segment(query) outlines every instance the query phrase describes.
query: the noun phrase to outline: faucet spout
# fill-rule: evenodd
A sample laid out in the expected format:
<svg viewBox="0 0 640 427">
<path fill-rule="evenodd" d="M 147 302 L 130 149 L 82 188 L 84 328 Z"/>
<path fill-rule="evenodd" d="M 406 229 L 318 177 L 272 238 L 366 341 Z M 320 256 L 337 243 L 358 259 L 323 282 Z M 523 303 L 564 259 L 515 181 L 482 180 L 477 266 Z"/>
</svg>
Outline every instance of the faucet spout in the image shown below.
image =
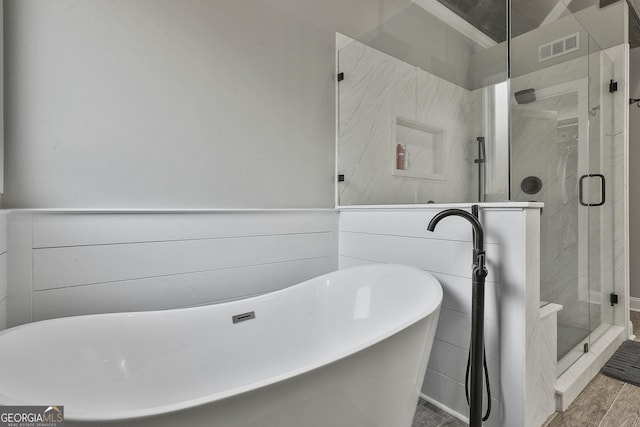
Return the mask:
<svg viewBox="0 0 640 427">
<path fill-rule="evenodd" d="M 478 219 L 470 213 L 461 209 L 447 209 L 437 213 L 430 221 L 427 227 L 429 231 L 433 232 L 438 223 L 443 219 L 450 216 L 458 216 L 464 218 L 470 222 L 473 228 L 473 244 L 474 254 L 480 253 L 484 253 L 484 235 L 483 228 Z"/>
</svg>

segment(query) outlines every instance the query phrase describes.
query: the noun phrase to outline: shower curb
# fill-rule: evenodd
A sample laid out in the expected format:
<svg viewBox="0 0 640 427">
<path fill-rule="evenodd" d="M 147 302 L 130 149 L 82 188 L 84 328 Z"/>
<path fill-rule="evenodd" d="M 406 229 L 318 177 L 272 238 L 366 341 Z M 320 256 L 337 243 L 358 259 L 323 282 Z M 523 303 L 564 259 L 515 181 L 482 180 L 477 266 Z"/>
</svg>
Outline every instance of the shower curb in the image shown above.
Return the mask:
<svg viewBox="0 0 640 427">
<path fill-rule="evenodd" d="M 598 373 L 615 352 L 626 339 L 626 331 L 624 327 L 620 326 L 612 326 L 591 346 L 589 352 L 580 357 L 573 365 L 558 378 L 555 389 L 556 410 L 562 412 L 566 410 L 569 406 L 586 386 Z"/>
</svg>

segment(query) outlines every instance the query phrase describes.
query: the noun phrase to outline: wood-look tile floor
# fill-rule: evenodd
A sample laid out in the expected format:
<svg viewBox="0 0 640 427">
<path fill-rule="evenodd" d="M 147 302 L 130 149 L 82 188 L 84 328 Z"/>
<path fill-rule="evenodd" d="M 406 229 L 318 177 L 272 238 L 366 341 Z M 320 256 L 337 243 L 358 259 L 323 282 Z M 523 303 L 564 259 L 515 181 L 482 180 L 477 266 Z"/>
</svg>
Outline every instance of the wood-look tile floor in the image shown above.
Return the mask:
<svg viewBox="0 0 640 427">
<path fill-rule="evenodd" d="M 599 373 L 587 386 L 565 412 L 555 414 L 545 423 L 543 427 L 640 427 L 640 387 L 635 386 L 606 376 Z M 461 427 L 467 425 L 420 398 L 412 427 L 439 427 L 444 426 Z M 630 312 L 636 340 L 640 341 L 640 312 Z"/>
<path fill-rule="evenodd" d="M 613 378 L 608 377 L 599 373 L 587 386 L 565 412 L 555 414 L 546 422 L 545 427 L 629 427 L 640 426 L 640 387 L 635 386 Z M 631 312 L 631 317 L 637 341 L 640 339 L 640 312 Z"/>
</svg>

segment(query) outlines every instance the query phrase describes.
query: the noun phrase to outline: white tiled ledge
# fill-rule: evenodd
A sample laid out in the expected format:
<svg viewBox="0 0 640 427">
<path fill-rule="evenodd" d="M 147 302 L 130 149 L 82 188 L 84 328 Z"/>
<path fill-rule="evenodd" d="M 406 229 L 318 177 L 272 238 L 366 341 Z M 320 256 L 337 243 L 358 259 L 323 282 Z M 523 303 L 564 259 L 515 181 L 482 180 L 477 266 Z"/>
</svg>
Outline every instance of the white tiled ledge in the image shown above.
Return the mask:
<svg viewBox="0 0 640 427">
<path fill-rule="evenodd" d="M 477 205 L 481 208 L 490 209 L 525 209 L 529 208 L 534 209 L 540 209 L 544 207 L 544 203 L 540 202 L 497 202 L 479 203 L 465 202 L 467 203 L 419 204 L 389 205 L 359 205 L 339 206 L 335 209 L 341 211 L 370 210 L 398 210 L 417 209 L 415 210 L 457 208 L 462 209 L 469 208 L 473 205 Z"/>
<path fill-rule="evenodd" d="M 539 315 L 540 319 L 543 319 L 550 315 L 554 313 L 556 313 L 562 310 L 563 306 L 558 304 L 552 303 L 548 303 L 540 308 L 540 313 Z"/>
<path fill-rule="evenodd" d="M 454 208 L 467 209 L 476 204 L 481 208 L 488 209 L 540 209 L 544 207 L 544 202 L 507 202 L 473 203 L 467 203 L 425 204 L 370 205 L 338 206 L 334 208 L 28 208 L 0 209 L 0 214 L 13 213 L 107 213 L 225 213 L 267 213 L 272 212 L 276 213 L 291 212 L 324 212 L 370 210 L 426 210 Z"/>
<path fill-rule="evenodd" d="M 275 208 L 271 209 L 249 208 L 194 208 L 151 208 L 147 209 L 143 208 L 20 208 L 16 209 L 0 209 L 0 214 L 5 213 L 107 213 L 139 213 L 143 214 L 148 213 L 182 213 L 180 214 L 199 213 L 263 213 L 310 212 L 336 212 L 335 208 Z"/>
</svg>

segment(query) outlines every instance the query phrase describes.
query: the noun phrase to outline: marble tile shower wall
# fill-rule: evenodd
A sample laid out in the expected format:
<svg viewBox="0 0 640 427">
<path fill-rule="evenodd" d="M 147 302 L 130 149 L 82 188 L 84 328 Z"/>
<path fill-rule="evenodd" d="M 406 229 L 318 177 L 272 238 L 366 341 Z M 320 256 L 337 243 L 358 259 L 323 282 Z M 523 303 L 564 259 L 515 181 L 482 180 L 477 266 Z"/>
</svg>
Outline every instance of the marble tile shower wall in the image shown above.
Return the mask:
<svg viewBox="0 0 640 427">
<path fill-rule="evenodd" d="M 7 324 L 7 263 L 7 217 L 5 213 L 0 213 L 0 330 L 5 329 Z"/>
<path fill-rule="evenodd" d="M 438 203 L 469 201 L 474 195 L 472 182 L 475 178 L 473 163 L 476 136 L 481 136 L 482 122 L 482 90 L 469 91 L 354 40 L 338 52 L 339 71 L 344 73 L 344 79 L 339 85 L 338 171 L 346 177 L 339 189 L 339 205 L 424 203 L 432 200 Z M 396 143 L 393 139 L 396 116 L 444 131 L 444 151 L 445 179 L 425 179 L 392 175 Z"/>
<path fill-rule="evenodd" d="M 613 145 L 611 156 L 613 157 L 611 174 L 613 191 L 613 222 L 608 228 L 613 236 L 613 272 L 614 292 L 618 294 L 622 300 L 628 296 L 629 267 L 628 246 L 629 238 L 628 209 L 628 199 L 624 196 L 628 190 L 628 182 L 629 166 L 628 161 L 629 129 L 629 108 L 628 103 L 629 89 L 628 84 L 623 84 L 623 88 L 614 94 L 611 100 L 614 120 L 612 132 L 608 139 Z M 619 45 L 606 49 L 606 54 L 612 59 L 614 66 L 614 79 L 620 82 L 628 82 L 628 45 Z M 614 310 L 614 324 L 630 328 L 629 314 L 628 310 Z M 632 332 L 632 328 L 628 331 Z"/>
<path fill-rule="evenodd" d="M 513 196 L 516 201 L 534 200 L 543 201 L 545 205 L 541 221 L 541 263 L 544 267 L 541 272 L 542 299 L 559 303 L 569 310 L 575 305 L 570 302 L 578 300 L 577 274 L 578 270 L 578 217 L 576 196 L 577 180 L 577 143 L 560 143 L 556 139 L 557 115 L 551 112 L 513 109 L 512 133 L 513 182 L 519 184 L 525 177 L 536 176 L 542 181 L 541 191 L 534 195 L 528 195 L 521 190 L 520 185 L 513 185 Z M 576 324 L 575 328 L 583 328 L 583 324 Z M 542 149 L 556 145 L 556 149 Z M 560 316 L 567 315 L 568 311 L 564 311 Z M 575 316 L 576 322 L 580 320 L 580 316 Z M 578 344 L 574 341 L 570 346 Z"/>
<path fill-rule="evenodd" d="M 558 323 L 566 329 L 566 339 L 558 344 L 566 344 L 567 348 L 559 348 L 561 355 L 578 343 L 588 328 L 588 304 L 575 304 L 580 300 L 579 289 L 579 226 L 577 194 L 578 184 L 578 138 L 565 137 L 557 128 L 558 122 L 567 118 L 561 113 L 541 107 L 522 106 L 514 103 L 512 107 L 512 195 L 514 201 L 543 201 L 545 205 L 541 219 L 541 276 L 541 299 L 563 305 L 563 309 L 558 315 Z M 565 63 L 513 78 L 511 82 L 512 92 L 527 88 L 542 89 L 566 83 L 572 84 L 588 78 L 588 57 L 581 57 Z M 539 193 L 533 195 L 524 193 L 521 189 L 520 182 L 527 176 L 538 176 L 542 182 L 542 188 Z M 576 123 L 567 133 L 574 134 L 579 130 Z M 568 101 L 577 105 L 577 95 Z M 558 97 L 559 104 L 568 100 Z"/>
</svg>

